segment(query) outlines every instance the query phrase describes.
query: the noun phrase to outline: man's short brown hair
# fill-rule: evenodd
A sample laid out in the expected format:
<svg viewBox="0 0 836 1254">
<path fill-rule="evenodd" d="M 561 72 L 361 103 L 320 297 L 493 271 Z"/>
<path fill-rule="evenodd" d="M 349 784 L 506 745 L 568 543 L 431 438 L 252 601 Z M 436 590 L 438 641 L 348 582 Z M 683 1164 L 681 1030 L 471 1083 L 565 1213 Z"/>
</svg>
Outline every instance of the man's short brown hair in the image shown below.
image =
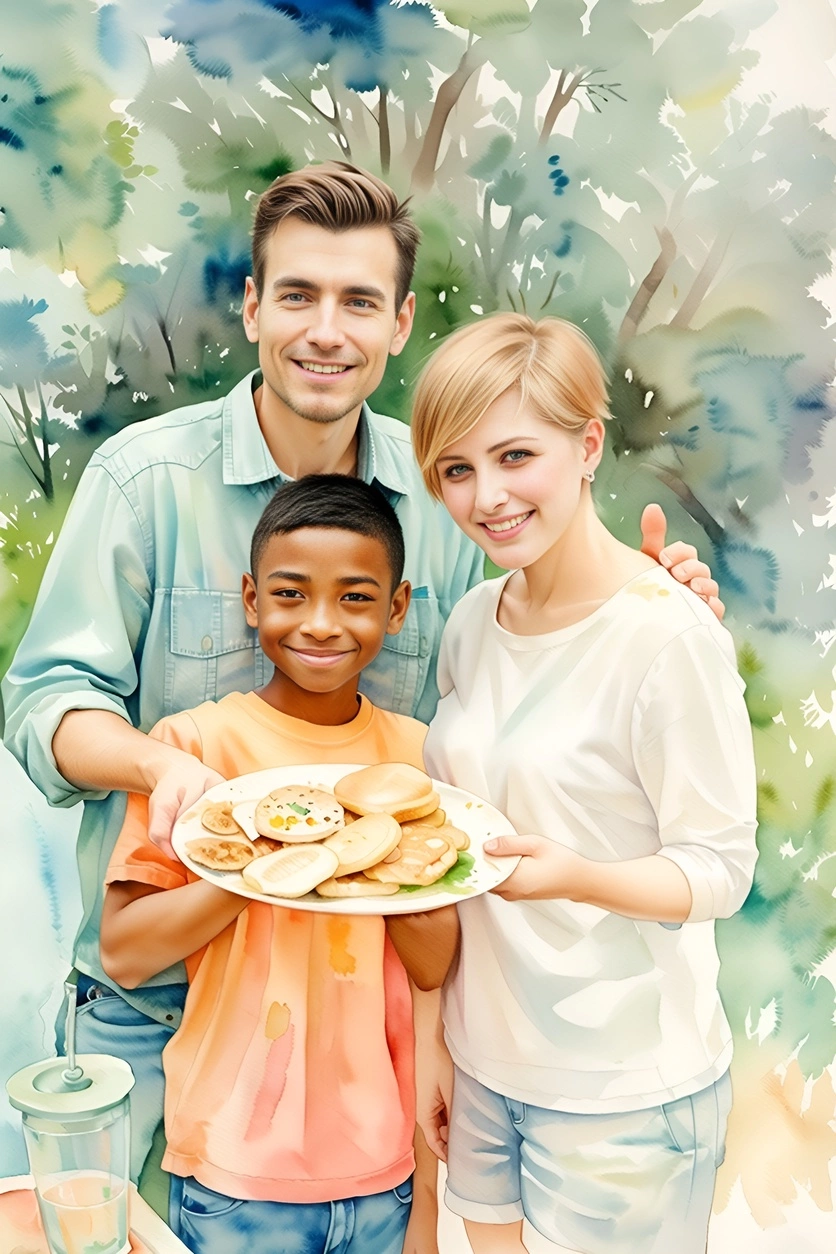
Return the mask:
<svg viewBox="0 0 836 1254">
<path fill-rule="evenodd" d="M 329 161 L 292 172 L 277 178 L 259 198 L 254 219 L 252 246 L 253 277 L 258 297 L 262 296 L 268 240 L 283 219 L 291 216 L 334 233 L 366 227 L 385 226 L 393 233 L 398 259 L 395 280 L 396 308 L 400 309 L 410 289 L 420 233 L 409 214 L 408 199 L 400 203 L 393 189 L 370 173 L 345 162 Z"/>
</svg>

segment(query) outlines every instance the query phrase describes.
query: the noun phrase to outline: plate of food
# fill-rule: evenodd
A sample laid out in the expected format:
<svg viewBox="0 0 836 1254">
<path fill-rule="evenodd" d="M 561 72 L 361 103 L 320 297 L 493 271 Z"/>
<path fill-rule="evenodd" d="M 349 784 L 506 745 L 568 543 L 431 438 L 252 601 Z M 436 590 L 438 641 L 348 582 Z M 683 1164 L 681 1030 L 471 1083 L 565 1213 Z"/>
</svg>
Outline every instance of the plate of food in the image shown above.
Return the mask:
<svg viewBox="0 0 836 1254">
<path fill-rule="evenodd" d="M 469 792 L 435 780 L 404 762 L 372 765 L 338 764 L 280 767 L 240 776 L 213 787 L 175 825 L 171 840 L 178 857 L 193 873 L 227 890 L 269 904 L 328 913 L 383 915 L 431 910 L 481 894 L 499 885 L 511 872 L 519 859 L 490 857 L 482 847 L 490 837 L 514 833 L 511 823 L 494 807 Z"/>
</svg>

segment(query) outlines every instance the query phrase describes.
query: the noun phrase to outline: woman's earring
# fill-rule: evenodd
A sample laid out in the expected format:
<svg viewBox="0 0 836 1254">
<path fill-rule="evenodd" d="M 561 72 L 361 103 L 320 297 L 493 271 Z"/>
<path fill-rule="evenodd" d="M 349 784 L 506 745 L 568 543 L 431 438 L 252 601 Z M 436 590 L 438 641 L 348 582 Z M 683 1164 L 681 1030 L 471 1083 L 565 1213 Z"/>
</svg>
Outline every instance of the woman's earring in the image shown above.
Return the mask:
<svg viewBox="0 0 836 1254">
<path fill-rule="evenodd" d="M 594 470 L 591 470 L 583 472 L 583 477 L 589 482 L 593 482 L 595 478 L 595 474 Z"/>
</svg>

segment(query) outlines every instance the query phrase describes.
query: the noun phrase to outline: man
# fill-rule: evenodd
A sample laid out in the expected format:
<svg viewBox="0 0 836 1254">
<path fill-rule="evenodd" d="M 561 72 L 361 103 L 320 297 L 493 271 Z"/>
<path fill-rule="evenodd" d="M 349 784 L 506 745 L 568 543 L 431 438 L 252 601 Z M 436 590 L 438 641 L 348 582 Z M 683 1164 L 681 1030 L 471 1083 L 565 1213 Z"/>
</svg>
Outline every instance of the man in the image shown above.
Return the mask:
<svg viewBox="0 0 836 1254">
<path fill-rule="evenodd" d="M 253 277 L 247 279 L 243 310 L 245 334 L 258 345 L 260 370 L 245 378 L 226 396 L 134 425 L 102 444 L 84 473 L 43 580 L 31 621 L 2 689 L 7 713 L 6 743 L 53 806 L 86 802 L 77 847 L 84 913 L 74 952 L 79 981 L 78 1049 L 121 1054 L 135 1070 L 132 1172 L 138 1174 L 162 1115 L 162 1049 L 179 1023 L 187 983 L 180 964 L 133 990 L 116 989 L 101 971 L 99 925 L 105 871 L 124 816 L 126 791 L 150 795 L 150 837 L 166 851 L 174 818 L 220 778 L 192 757 L 145 734 L 161 718 L 209 699 L 264 685 L 268 667 L 241 607 L 240 582 L 254 525 L 280 481 L 310 473 L 349 473 L 377 486 L 394 506 L 406 536 L 406 576 L 414 590 L 406 622 L 364 674 L 361 688 L 377 705 L 428 721 L 436 704 L 435 663 L 443 625 L 454 603 L 482 576 L 482 555 L 425 492 L 413 459 L 406 426 L 371 412 L 365 401 L 381 381 L 388 356 L 400 354 L 412 328 L 415 297 L 409 290 L 419 235 L 404 206 L 384 183 L 364 172 L 337 162 L 303 169 L 276 180 L 258 202 L 253 235 Z M 687 561 L 677 572 L 704 595 L 717 594 L 702 565 Z"/>
</svg>

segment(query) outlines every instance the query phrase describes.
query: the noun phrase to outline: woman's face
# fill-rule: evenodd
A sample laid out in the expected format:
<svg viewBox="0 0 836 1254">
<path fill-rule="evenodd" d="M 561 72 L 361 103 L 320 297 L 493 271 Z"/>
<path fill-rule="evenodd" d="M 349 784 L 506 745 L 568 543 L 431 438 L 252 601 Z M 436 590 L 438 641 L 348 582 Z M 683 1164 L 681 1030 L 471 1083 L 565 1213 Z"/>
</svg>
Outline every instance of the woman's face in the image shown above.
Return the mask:
<svg viewBox="0 0 836 1254">
<path fill-rule="evenodd" d="M 582 435 L 572 435 L 553 422 L 546 421 L 521 404 L 519 391 L 512 389 L 501 395 L 486 411 L 474 428 L 445 448 L 437 463 L 443 502 L 457 525 L 483 548 L 494 563 L 505 569 L 523 568 L 534 563 L 564 537 L 578 510 L 584 489 L 584 472 L 594 470 L 600 459 L 604 425 L 597 420 L 590 420 Z"/>
</svg>

